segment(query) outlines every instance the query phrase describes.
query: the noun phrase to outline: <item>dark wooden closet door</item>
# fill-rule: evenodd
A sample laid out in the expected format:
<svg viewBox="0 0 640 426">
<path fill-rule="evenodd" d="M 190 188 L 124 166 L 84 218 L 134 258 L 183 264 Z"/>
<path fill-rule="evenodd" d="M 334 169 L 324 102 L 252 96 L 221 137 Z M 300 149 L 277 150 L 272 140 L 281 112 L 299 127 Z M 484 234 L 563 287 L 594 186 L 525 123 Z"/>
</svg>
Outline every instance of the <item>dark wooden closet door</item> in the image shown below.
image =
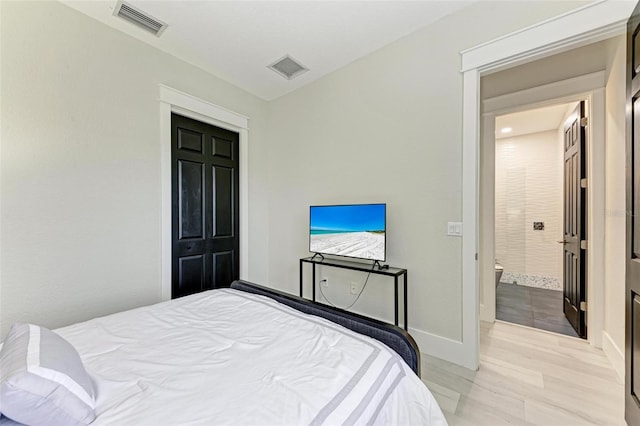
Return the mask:
<svg viewBox="0 0 640 426">
<path fill-rule="evenodd" d="M 239 277 L 239 220 L 238 169 L 239 137 L 237 133 L 172 113 L 172 297 L 174 298 L 214 288 L 229 286 L 231 282 Z"/>
</svg>

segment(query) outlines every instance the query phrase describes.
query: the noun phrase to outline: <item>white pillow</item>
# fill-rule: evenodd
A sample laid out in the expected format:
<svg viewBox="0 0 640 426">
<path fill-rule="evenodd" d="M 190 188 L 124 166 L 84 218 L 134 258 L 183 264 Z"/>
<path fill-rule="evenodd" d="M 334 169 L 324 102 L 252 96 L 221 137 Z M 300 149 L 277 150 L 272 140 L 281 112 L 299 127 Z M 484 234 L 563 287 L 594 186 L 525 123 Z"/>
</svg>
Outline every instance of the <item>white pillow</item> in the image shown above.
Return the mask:
<svg viewBox="0 0 640 426">
<path fill-rule="evenodd" d="M 5 339 L 0 354 L 0 400 L 2 404 L 0 408 L 3 415 L 17 422 L 29 425 L 87 425 L 95 419 L 95 394 L 92 382 L 83 365 L 79 355 L 71 344 L 55 333 L 45 328 L 29 324 L 14 324 Z"/>
</svg>

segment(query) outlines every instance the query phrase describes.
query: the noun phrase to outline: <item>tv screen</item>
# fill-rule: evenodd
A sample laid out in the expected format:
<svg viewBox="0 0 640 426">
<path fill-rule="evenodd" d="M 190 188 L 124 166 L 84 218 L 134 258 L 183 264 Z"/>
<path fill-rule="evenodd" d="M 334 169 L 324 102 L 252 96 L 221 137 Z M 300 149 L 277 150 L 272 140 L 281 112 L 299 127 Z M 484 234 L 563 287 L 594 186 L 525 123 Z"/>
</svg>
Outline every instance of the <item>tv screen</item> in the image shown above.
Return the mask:
<svg viewBox="0 0 640 426">
<path fill-rule="evenodd" d="M 386 257 L 386 204 L 359 204 L 355 205 L 338 205 L 310 206 L 310 221 L 309 252 L 350 257 L 370 260 L 385 261 Z"/>
</svg>

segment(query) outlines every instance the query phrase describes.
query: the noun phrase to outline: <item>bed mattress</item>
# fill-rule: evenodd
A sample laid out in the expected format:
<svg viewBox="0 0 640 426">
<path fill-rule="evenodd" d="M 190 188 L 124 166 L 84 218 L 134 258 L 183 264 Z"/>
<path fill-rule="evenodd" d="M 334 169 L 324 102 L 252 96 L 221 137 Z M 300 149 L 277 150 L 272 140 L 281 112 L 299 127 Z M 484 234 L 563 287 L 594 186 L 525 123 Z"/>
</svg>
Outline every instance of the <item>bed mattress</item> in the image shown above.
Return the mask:
<svg viewBox="0 0 640 426">
<path fill-rule="evenodd" d="M 87 370 L 95 382 L 97 392 L 95 425 L 299 425 L 369 424 L 440 425 L 447 423 L 428 389 L 396 353 L 374 339 L 358 334 L 324 319 L 302 313 L 265 297 L 230 289 L 218 289 L 92 320 L 55 330 L 77 349 Z"/>
</svg>

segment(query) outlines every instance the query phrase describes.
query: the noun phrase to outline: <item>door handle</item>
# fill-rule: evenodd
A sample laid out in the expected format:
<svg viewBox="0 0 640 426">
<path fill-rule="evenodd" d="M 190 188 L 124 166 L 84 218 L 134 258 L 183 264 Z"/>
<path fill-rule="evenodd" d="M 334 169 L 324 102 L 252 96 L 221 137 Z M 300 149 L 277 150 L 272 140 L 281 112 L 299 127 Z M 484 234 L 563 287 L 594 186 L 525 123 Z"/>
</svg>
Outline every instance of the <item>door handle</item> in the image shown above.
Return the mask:
<svg viewBox="0 0 640 426">
<path fill-rule="evenodd" d="M 562 244 L 566 244 L 569 242 L 565 240 L 561 240 L 563 241 L 558 241 L 556 242 Z"/>
</svg>

